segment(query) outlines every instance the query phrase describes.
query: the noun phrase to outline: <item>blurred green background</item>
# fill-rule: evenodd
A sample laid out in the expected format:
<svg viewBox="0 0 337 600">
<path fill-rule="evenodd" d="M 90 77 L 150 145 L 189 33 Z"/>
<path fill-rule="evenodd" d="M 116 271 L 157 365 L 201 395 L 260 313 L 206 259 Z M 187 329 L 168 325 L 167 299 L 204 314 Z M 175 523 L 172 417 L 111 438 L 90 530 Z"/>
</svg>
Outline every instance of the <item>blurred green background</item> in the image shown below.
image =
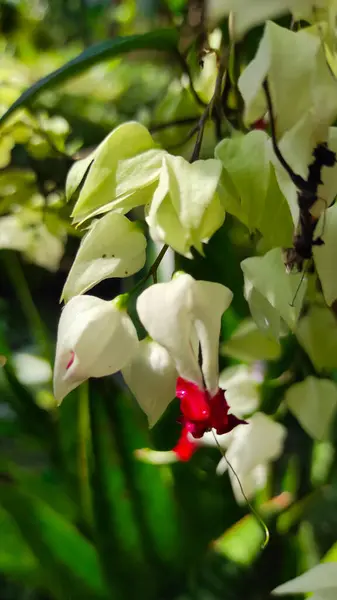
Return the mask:
<svg viewBox="0 0 337 600">
<path fill-rule="evenodd" d="M 337 423 L 331 442 L 314 442 L 288 413 L 280 416 L 288 430 L 284 454 L 273 466 L 267 490 L 256 497 L 255 505 L 270 527 L 270 544 L 262 552 L 263 530 L 247 506 L 236 504 L 227 474 L 219 478 L 214 472 L 220 457 L 217 449 L 200 449 L 189 464 L 154 466 L 135 459 L 134 449 L 148 447 L 165 450 L 173 447 L 179 435 L 178 406 L 173 403 L 159 424 L 149 433 L 145 416 L 117 376 L 91 381 L 71 394 L 59 409 L 55 409 L 50 383 L 61 291 L 79 242 L 79 234 L 70 224 L 71 207 L 64 202 L 65 177 L 74 160 L 96 146 L 117 124 L 134 118 L 149 126 L 166 149 L 188 155 L 191 142 L 183 143 L 201 109 L 181 78 L 181 67 L 163 53 L 145 51 L 98 62 L 90 69 L 37 96 L 30 105 L 14 114 L 0 131 L 0 353 L 9 358 L 0 375 L 0 600 L 132 599 L 157 600 L 267 600 L 273 587 L 316 563 L 323 556 L 337 557 L 337 461 L 333 443 L 337 438 Z M 126 36 L 182 25 L 186 9 L 185 0 L 1 0 L 0 5 L 0 113 L 4 113 L 22 91 L 93 44 Z M 234 292 L 234 301 L 223 322 L 222 340 L 226 340 L 249 313 L 243 294 L 240 261 L 252 253 L 256 243 L 241 226 L 229 218 L 206 247 L 206 255 L 191 262 L 177 257 L 177 265 L 195 276 L 227 284 Z M 266 363 L 266 382 L 260 389 L 260 402 L 265 412 L 274 412 L 285 390 L 267 385 L 292 365 L 295 380 L 316 372 L 292 336 L 284 339 L 280 358 Z M 110 280 L 96 287 L 94 294 L 109 299 L 133 283 Z M 243 54 L 252 57 L 257 44 L 259 29 L 249 34 Z M 203 155 L 211 157 L 216 137 L 211 127 L 206 132 Z M 157 125 L 188 117 L 189 123 L 161 130 Z M 220 358 L 222 368 L 239 362 L 228 354 Z M 207 81 L 199 81 L 199 91 L 207 90 Z M 193 65 L 197 80 L 203 77 Z"/>
</svg>

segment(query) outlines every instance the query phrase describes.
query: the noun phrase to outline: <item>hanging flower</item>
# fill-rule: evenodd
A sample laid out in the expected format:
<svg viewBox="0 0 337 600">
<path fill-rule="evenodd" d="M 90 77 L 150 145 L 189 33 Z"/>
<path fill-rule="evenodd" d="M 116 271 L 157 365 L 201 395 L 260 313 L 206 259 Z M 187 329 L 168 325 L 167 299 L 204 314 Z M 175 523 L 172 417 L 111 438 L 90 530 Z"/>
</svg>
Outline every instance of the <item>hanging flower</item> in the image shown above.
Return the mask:
<svg viewBox="0 0 337 600">
<path fill-rule="evenodd" d="M 136 352 L 139 343 L 136 330 L 130 318 L 120 305 L 119 297 L 112 301 L 105 301 L 90 295 L 74 296 L 63 309 L 58 328 L 55 363 L 54 368 L 54 393 L 56 400 L 60 403 L 66 395 L 90 377 L 100 377 L 112 374 L 123 368 Z"/>
<path fill-rule="evenodd" d="M 237 425 L 243 422 L 230 413 L 223 390 L 219 389 L 218 355 L 219 349 L 219 338 L 222 314 L 228 307 L 232 299 L 232 292 L 221 284 L 204 281 L 196 281 L 188 274 L 180 274 L 168 283 L 162 283 L 151 286 L 140 295 L 137 302 L 137 309 L 140 319 L 154 341 L 166 349 L 177 372 L 176 397 L 180 399 L 182 435 L 174 450 L 181 460 L 187 460 L 193 451 L 188 434 L 200 439 L 204 433 L 214 428 L 218 434 L 229 432 Z"/>
</svg>

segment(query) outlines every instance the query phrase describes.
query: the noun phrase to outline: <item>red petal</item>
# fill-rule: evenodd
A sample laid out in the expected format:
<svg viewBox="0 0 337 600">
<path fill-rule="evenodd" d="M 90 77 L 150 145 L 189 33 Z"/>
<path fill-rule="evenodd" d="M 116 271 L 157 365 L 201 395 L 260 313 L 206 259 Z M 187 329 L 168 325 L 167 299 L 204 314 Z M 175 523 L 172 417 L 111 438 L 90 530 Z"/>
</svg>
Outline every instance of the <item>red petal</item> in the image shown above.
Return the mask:
<svg viewBox="0 0 337 600">
<path fill-rule="evenodd" d="M 199 389 L 197 385 L 180 377 L 178 377 L 176 385 L 176 397 L 181 400 L 180 407 L 184 417 L 189 421 L 204 421 L 208 419 L 210 412 L 207 392 Z"/>
<path fill-rule="evenodd" d="M 219 388 L 215 396 L 210 399 L 211 415 L 211 426 L 216 429 L 217 433 L 221 434 L 227 432 L 228 422 L 228 412 L 229 408 L 225 398 L 225 395 L 223 390 Z"/>
<path fill-rule="evenodd" d="M 186 462 L 189 461 L 192 456 L 197 449 L 197 444 L 189 439 L 189 432 L 187 427 L 183 427 L 180 437 L 176 446 L 172 449 L 178 457 L 180 461 Z"/>
</svg>

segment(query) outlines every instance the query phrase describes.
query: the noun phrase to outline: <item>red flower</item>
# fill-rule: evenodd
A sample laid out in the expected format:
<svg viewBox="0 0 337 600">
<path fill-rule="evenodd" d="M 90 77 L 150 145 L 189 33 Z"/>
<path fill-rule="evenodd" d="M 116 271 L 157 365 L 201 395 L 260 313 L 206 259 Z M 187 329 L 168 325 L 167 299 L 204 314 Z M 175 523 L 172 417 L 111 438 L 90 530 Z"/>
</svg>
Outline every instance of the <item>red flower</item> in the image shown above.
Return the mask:
<svg viewBox="0 0 337 600">
<path fill-rule="evenodd" d="M 178 377 L 176 387 L 176 397 L 180 399 L 182 431 L 179 441 L 173 450 L 183 462 L 189 460 L 197 448 L 197 443 L 190 439 L 189 433 L 195 438 L 201 438 L 205 432 L 215 429 L 217 434 L 221 435 L 229 432 L 238 425 L 246 422 L 228 413 L 229 407 L 226 401 L 224 391 L 219 388 L 216 394 L 211 397 L 208 391 L 199 389 L 197 385 L 180 377 Z"/>
</svg>

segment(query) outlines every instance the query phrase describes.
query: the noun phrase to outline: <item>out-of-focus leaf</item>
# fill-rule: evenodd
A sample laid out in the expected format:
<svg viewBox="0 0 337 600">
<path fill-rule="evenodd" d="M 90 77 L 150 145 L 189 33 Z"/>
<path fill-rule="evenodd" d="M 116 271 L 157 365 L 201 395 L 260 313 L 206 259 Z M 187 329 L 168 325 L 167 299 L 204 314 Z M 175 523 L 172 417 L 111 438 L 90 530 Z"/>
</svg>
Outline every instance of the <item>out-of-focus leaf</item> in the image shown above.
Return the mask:
<svg viewBox="0 0 337 600">
<path fill-rule="evenodd" d="M 144 550 L 132 498 L 124 470 L 123 457 L 119 451 L 103 397 L 91 386 L 90 403 L 92 434 L 93 456 L 94 460 L 92 482 L 94 517 L 96 523 L 98 547 L 106 579 L 114 593 L 123 598 L 131 594 L 135 582 L 129 575 L 131 571 L 137 582 L 142 584 L 143 594 L 139 591 L 141 597 L 148 598 L 148 591 L 144 576 L 148 575 L 144 554 Z M 115 398 L 110 398 L 108 402 L 115 402 Z"/>
<path fill-rule="evenodd" d="M 0 506 L 0 527 L 1 533 L 0 556 L 0 570 L 1 572 L 14 577 L 25 578 L 35 577 L 38 574 L 39 568 L 38 562 L 28 545 L 24 540 L 17 527 L 14 520 L 9 513 Z"/>
<path fill-rule="evenodd" d="M 172 53 L 177 53 L 177 31 L 174 29 L 161 29 L 142 34 L 124 37 L 118 37 L 92 46 L 64 65 L 41 79 L 34 84 L 23 93 L 0 118 L 0 125 L 4 123 L 13 112 L 22 107 L 28 105 L 42 92 L 75 76 L 85 71 L 97 63 L 111 59 L 122 54 L 138 50 L 145 50 L 164 51 Z"/>
<path fill-rule="evenodd" d="M 181 535 L 176 504 L 173 494 L 173 482 L 169 468 L 150 465 L 139 462 L 134 455 L 134 449 L 149 446 L 149 440 L 146 422 L 137 406 L 115 388 L 111 399 L 111 387 L 105 389 L 98 381 L 94 389 L 99 389 L 100 393 L 94 392 L 91 397 L 91 406 L 93 429 L 93 443 L 95 459 L 94 482 L 93 488 L 97 522 L 101 543 L 102 558 L 111 576 L 111 566 L 108 559 L 110 545 L 118 544 L 120 565 L 117 570 L 122 574 L 127 571 L 124 585 L 129 586 L 127 573 L 132 569 L 140 582 L 148 576 L 148 567 L 152 567 L 151 581 L 147 581 L 142 584 L 144 598 L 149 598 L 155 591 L 155 587 L 162 586 L 162 579 L 165 567 L 169 567 L 172 576 L 183 568 L 181 552 Z"/>
<path fill-rule="evenodd" d="M 218 552 L 238 564 L 247 565 L 251 564 L 257 557 L 260 553 L 263 545 L 266 540 L 266 533 L 262 525 L 254 514 L 249 514 L 235 524 L 228 530 L 214 543 L 213 548 Z M 261 518 L 266 519 L 266 525 L 271 518 L 284 510 L 290 504 L 291 500 L 290 494 L 284 493 L 268 502 L 260 508 L 261 514 Z"/>
<path fill-rule="evenodd" d="M 14 519 L 24 539 L 29 545 L 33 553 L 38 560 L 45 574 L 45 582 L 55 597 L 63 600 L 71 594 L 72 598 L 80 600 L 86 598 L 95 599 L 106 598 L 106 590 L 103 582 L 97 555 L 93 546 L 68 522 L 59 514 L 41 500 L 29 494 L 18 489 L 13 483 L 2 483 L 0 487 L 0 502 L 4 508 Z"/>
</svg>

